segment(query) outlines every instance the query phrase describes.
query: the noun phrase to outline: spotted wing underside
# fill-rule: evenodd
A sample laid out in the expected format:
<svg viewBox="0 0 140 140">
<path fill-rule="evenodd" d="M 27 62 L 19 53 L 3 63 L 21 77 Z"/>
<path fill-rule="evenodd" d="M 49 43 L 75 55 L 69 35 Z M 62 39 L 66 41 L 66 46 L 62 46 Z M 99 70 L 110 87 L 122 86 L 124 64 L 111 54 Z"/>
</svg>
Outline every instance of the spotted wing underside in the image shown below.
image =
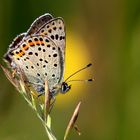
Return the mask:
<svg viewBox="0 0 140 140">
<path fill-rule="evenodd" d="M 65 38 L 65 26 L 64 22 L 62 18 L 56 18 L 52 19 L 42 26 L 36 33 L 37 34 L 45 35 L 49 37 L 51 41 L 52 40 L 54 42 L 58 49 L 59 48 L 61 52 L 61 61 L 60 65 L 62 74 L 61 76 L 62 76 L 60 81 L 63 81 L 64 68 L 65 60 L 65 46 L 66 48 L 65 41 L 66 43 Z"/>
<path fill-rule="evenodd" d="M 56 46 L 60 49 L 61 55 L 61 60 L 60 64 L 61 72 L 62 73 L 61 76 L 62 76 L 60 80 L 60 82 L 63 81 L 64 70 L 65 54 L 65 25 L 63 19 L 58 17 L 59 18 L 53 18 L 52 15 L 48 14 L 45 14 L 41 16 L 34 21 L 30 28 L 27 32 L 26 36 L 31 35 L 31 36 L 34 35 L 46 35 L 51 40 L 53 41 Z"/>
<path fill-rule="evenodd" d="M 38 85 L 40 86 L 44 86 L 45 79 L 46 80 L 48 80 L 49 88 L 51 89 L 57 84 L 58 84 L 61 79 L 62 76 L 60 64 L 61 59 L 61 55 L 62 55 L 60 50 L 47 36 L 41 35 L 36 35 L 31 37 L 30 37 L 25 40 L 19 45 L 20 47 L 12 52 L 13 60 L 15 64 L 18 67 L 23 70 L 29 82 L 33 84 L 33 85 L 38 91 Z"/>
</svg>

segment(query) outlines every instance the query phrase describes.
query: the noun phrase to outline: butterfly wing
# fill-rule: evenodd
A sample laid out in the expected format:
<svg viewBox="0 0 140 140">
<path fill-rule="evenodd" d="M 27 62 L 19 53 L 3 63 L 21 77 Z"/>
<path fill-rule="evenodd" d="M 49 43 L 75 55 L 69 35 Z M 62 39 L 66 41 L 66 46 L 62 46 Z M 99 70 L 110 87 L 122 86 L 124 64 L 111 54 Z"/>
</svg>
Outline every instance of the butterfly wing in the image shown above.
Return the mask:
<svg viewBox="0 0 140 140">
<path fill-rule="evenodd" d="M 14 49 L 8 49 L 11 51 L 8 51 L 7 56 L 11 59 L 11 63 L 12 67 L 17 69 L 18 71 L 18 68 L 23 70 L 28 80 L 33 86 L 37 91 L 41 93 L 44 92 L 44 84 L 46 79 L 48 82 L 49 87 L 50 91 L 58 84 L 63 80 L 64 67 L 65 47 L 65 28 L 64 23 L 62 18 L 53 18 L 50 14 L 46 14 L 36 19 L 36 20 L 32 25 L 27 32 L 27 33 L 20 37 L 19 41 L 14 41 L 16 42 L 12 45 Z"/>
<path fill-rule="evenodd" d="M 51 14 L 47 13 L 39 17 L 33 22 L 31 26 L 28 30 L 26 36 L 28 36 L 37 32 L 42 25 L 43 25 L 53 18 L 53 16 Z"/>
<path fill-rule="evenodd" d="M 61 58 L 60 62 L 61 72 L 62 73 L 61 76 L 62 76 L 60 80 L 61 82 L 63 79 L 64 68 L 65 56 L 65 26 L 64 22 L 62 18 L 56 18 L 52 19 L 42 26 L 36 33 L 37 34 L 45 35 L 49 37 L 52 42 L 54 42 L 58 49 L 60 50 L 61 54 Z"/>
<path fill-rule="evenodd" d="M 12 52 L 12 59 L 14 64 L 18 69 L 18 67 L 23 70 L 28 80 L 38 92 L 41 92 L 44 88 L 44 84 L 46 80 L 48 81 L 49 89 L 52 90 L 54 86 L 58 84 L 61 79 L 62 75 L 60 64 L 62 58 L 60 57 L 62 56 L 61 52 L 51 39 L 44 35 L 37 35 L 30 37 L 20 43 L 18 48 Z"/>
<path fill-rule="evenodd" d="M 27 33 L 23 33 L 17 36 L 10 45 L 8 49 L 8 51 L 4 56 L 5 60 L 8 60 L 6 61 L 11 62 L 11 59 L 8 54 L 12 52 L 10 51 L 12 51 L 17 48 L 19 43 L 21 42 L 23 38 L 25 38 L 30 35 L 36 33 L 40 28 L 42 26 L 52 19 L 53 19 L 53 16 L 51 14 L 47 13 L 39 17 L 34 21 L 29 29 L 28 29 Z"/>
</svg>

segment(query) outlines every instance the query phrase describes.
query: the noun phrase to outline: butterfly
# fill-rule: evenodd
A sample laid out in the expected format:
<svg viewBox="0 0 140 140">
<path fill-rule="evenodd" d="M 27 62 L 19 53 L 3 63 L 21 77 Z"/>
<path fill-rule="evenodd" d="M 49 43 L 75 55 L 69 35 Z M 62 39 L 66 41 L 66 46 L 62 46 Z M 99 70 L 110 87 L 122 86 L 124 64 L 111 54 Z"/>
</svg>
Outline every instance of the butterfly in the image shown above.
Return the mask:
<svg viewBox="0 0 140 140">
<path fill-rule="evenodd" d="M 27 78 L 27 82 L 31 84 L 34 89 L 40 94 L 44 94 L 45 92 L 45 82 L 47 79 L 50 94 L 53 96 L 60 92 L 61 93 L 65 93 L 70 90 L 71 86 L 67 84 L 66 80 L 64 81 L 63 77 L 64 77 L 65 54 L 65 47 L 66 49 L 65 42 L 66 38 L 65 34 L 65 25 L 63 19 L 60 17 L 55 18 L 50 14 L 48 13 L 41 16 L 35 20 L 27 31 L 27 32 L 23 33 L 16 37 L 9 47 L 7 52 L 4 56 L 4 59 L 9 63 L 12 68 L 12 69 L 17 71 L 19 74 L 21 69 L 22 70 Z M 69 79 L 75 73 L 70 76 L 66 79 Z M 85 67 L 88 67 L 92 64 L 90 64 Z M 80 71 L 78 69 L 78 71 L 76 73 Z"/>
</svg>

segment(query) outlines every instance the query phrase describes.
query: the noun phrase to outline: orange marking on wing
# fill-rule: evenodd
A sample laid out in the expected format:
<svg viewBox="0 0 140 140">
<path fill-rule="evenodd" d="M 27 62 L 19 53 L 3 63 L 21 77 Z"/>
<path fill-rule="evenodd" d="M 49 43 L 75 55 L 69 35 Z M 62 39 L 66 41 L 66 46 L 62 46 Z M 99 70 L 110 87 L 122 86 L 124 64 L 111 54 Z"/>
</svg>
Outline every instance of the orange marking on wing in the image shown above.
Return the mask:
<svg viewBox="0 0 140 140">
<path fill-rule="evenodd" d="M 44 41 L 40 41 L 41 45 L 43 44 L 44 46 Z"/>
<path fill-rule="evenodd" d="M 23 56 L 25 53 L 21 50 L 18 54 L 19 57 Z"/>
<path fill-rule="evenodd" d="M 40 41 L 35 41 L 36 44 L 40 44 Z"/>
<path fill-rule="evenodd" d="M 45 42 L 44 41 L 40 41 L 41 44 Z"/>
<path fill-rule="evenodd" d="M 17 59 L 18 57 L 19 59 L 19 52 L 17 51 L 13 51 L 13 57 Z"/>
<path fill-rule="evenodd" d="M 35 45 L 32 41 L 31 43 L 30 41 L 29 46 L 34 46 Z"/>
<path fill-rule="evenodd" d="M 24 50 L 26 50 L 30 47 L 26 45 L 26 46 L 23 47 Z"/>
</svg>

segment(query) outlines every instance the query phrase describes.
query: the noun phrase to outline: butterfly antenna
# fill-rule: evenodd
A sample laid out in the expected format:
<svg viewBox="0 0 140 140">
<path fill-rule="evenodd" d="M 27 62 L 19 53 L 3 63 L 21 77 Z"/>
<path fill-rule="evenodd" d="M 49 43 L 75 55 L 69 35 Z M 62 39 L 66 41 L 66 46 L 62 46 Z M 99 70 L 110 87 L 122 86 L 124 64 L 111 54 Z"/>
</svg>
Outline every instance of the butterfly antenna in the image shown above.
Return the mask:
<svg viewBox="0 0 140 140">
<path fill-rule="evenodd" d="M 90 62 L 89 64 L 82 68 L 78 70 L 72 74 L 67 78 L 66 78 L 65 82 L 73 76 L 83 70 L 91 66 L 92 64 Z M 72 81 L 72 80 L 71 79 L 71 81 Z M 84 81 L 85 81 L 85 80 L 84 79 Z"/>
<path fill-rule="evenodd" d="M 73 82 L 90 82 L 94 81 L 94 78 L 89 78 L 91 79 L 83 80 L 78 79 L 80 80 L 70 80 L 66 83 Z"/>
</svg>

